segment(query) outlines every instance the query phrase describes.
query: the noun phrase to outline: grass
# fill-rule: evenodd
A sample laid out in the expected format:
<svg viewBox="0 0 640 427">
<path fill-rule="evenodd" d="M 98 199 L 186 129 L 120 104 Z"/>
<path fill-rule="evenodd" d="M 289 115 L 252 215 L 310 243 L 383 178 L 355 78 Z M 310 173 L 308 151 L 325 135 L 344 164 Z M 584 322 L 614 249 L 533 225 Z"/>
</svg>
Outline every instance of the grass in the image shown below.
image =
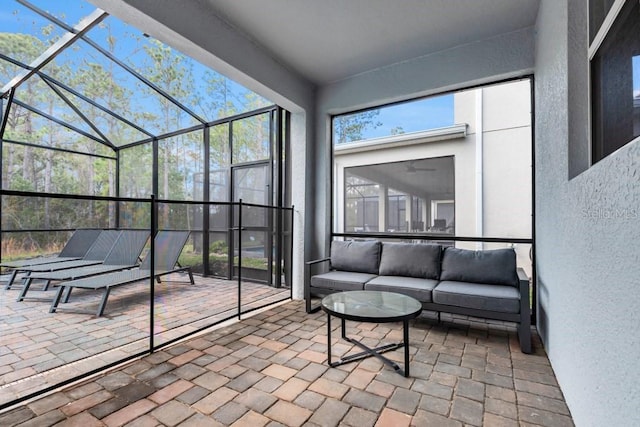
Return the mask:
<svg viewBox="0 0 640 427">
<path fill-rule="evenodd" d="M 21 259 L 26 259 L 41 256 L 52 255 L 58 253 L 64 245 L 52 243 L 43 248 L 33 243 L 27 246 L 16 239 L 12 238 L 2 240 L 0 248 L 2 256 L 2 261 L 6 262 Z"/>
<path fill-rule="evenodd" d="M 193 266 L 202 264 L 202 254 L 194 251 L 192 246 L 185 246 L 179 258 L 179 264 L 185 266 Z M 256 258 L 242 257 L 242 268 L 252 268 L 256 269 L 267 270 L 267 261 L 263 258 Z M 225 253 L 211 253 L 209 258 L 210 262 L 219 262 L 228 263 L 228 255 Z M 238 265 L 238 256 L 234 256 L 234 265 Z"/>
</svg>

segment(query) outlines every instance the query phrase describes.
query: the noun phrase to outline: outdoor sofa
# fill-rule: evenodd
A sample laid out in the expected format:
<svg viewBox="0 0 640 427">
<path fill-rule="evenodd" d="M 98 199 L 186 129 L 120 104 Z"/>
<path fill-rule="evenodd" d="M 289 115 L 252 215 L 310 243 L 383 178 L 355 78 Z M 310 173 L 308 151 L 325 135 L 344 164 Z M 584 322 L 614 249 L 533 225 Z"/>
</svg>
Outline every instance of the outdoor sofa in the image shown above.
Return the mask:
<svg viewBox="0 0 640 427">
<path fill-rule="evenodd" d="M 324 296 L 334 292 L 357 290 L 371 290 L 395 292 L 409 295 L 420 301 L 424 310 L 457 314 L 514 322 L 518 324 L 517 330 L 522 353 L 531 353 L 531 346 L 529 280 L 524 271 L 516 266 L 516 254 L 512 248 L 476 251 L 432 244 L 408 243 L 391 243 L 375 241 L 332 241 L 330 257 L 307 262 L 305 270 L 305 296 L 307 313 L 318 309 L 311 307 L 311 299 L 315 296 Z M 325 273 L 311 274 L 316 265 L 325 265 Z"/>
</svg>

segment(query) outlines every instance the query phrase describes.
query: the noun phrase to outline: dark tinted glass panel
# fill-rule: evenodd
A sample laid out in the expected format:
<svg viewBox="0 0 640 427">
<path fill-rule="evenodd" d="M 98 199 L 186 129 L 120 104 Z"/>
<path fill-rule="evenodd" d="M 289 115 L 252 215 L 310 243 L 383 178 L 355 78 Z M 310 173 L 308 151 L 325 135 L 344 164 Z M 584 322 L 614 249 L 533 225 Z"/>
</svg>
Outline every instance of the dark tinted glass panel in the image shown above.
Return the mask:
<svg viewBox="0 0 640 427">
<path fill-rule="evenodd" d="M 589 32 L 590 42 L 592 41 L 599 30 L 605 18 L 615 1 L 616 0 L 589 0 Z"/>
<path fill-rule="evenodd" d="M 592 120 L 593 124 L 592 135 L 593 162 L 597 162 L 640 135 L 638 105 L 640 94 L 640 68 L 638 56 L 640 55 L 640 4 L 636 1 L 629 1 L 624 6 L 591 63 L 592 73 Z"/>
</svg>

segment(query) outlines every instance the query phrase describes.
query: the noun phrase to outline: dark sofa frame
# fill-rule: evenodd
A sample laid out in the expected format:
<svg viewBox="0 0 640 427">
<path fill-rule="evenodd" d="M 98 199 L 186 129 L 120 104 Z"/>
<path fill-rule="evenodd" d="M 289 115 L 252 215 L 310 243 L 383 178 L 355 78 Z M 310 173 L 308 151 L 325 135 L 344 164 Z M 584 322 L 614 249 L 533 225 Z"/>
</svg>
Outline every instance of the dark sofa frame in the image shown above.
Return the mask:
<svg viewBox="0 0 640 427">
<path fill-rule="evenodd" d="M 438 317 L 440 312 L 463 315 L 481 318 L 512 322 L 518 323 L 517 331 L 522 353 L 532 353 L 531 326 L 530 291 L 530 284 L 529 279 L 523 269 L 517 267 L 518 284 L 518 288 L 520 296 L 520 309 L 519 313 L 507 313 L 495 311 L 483 310 L 464 307 L 440 304 L 432 302 L 421 302 L 423 310 L 438 312 Z M 326 256 L 326 258 L 305 262 L 305 272 L 304 295 L 306 312 L 309 313 L 319 310 L 320 306 L 312 307 L 311 300 L 312 297 L 322 297 L 335 292 L 341 292 L 341 290 L 325 288 L 313 287 L 311 285 L 312 270 L 314 266 L 328 262 L 332 259 Z"/>
</svg>

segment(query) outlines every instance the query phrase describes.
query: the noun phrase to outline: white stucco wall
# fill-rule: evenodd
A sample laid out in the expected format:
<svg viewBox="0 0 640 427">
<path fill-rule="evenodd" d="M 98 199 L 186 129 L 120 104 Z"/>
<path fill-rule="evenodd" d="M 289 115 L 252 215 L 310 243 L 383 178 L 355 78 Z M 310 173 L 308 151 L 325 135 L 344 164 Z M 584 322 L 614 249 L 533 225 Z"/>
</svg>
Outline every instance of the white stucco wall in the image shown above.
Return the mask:
<svg viewBox="0 0 640 427">
<path fill-rule="evenodd" d="M 588 87 L 583 73 L 570 73 L 573 67 L 585 66 L 585 49 L 569 49 L 586 36 L 586 18 L 587 2 L 583 0 L 542 0 L 538 16 L 535 83 L 536 99 L 535 141 L 536 153 L 536 200 L 537 264 L 539 294 L 538 329 L 542 336 L 554 370 L 577 426 L 625 426 L 640 425 L 640 367 L 638 360 L 640 337 L 637 328 L 640 323 L 640 245 L 640 143 L 630 144 L 569 180 L 569 141 L 583 145 L 570 151 L 579 157 L 587 146 L 588 122 L 583 104 Z"/>
</svg>

